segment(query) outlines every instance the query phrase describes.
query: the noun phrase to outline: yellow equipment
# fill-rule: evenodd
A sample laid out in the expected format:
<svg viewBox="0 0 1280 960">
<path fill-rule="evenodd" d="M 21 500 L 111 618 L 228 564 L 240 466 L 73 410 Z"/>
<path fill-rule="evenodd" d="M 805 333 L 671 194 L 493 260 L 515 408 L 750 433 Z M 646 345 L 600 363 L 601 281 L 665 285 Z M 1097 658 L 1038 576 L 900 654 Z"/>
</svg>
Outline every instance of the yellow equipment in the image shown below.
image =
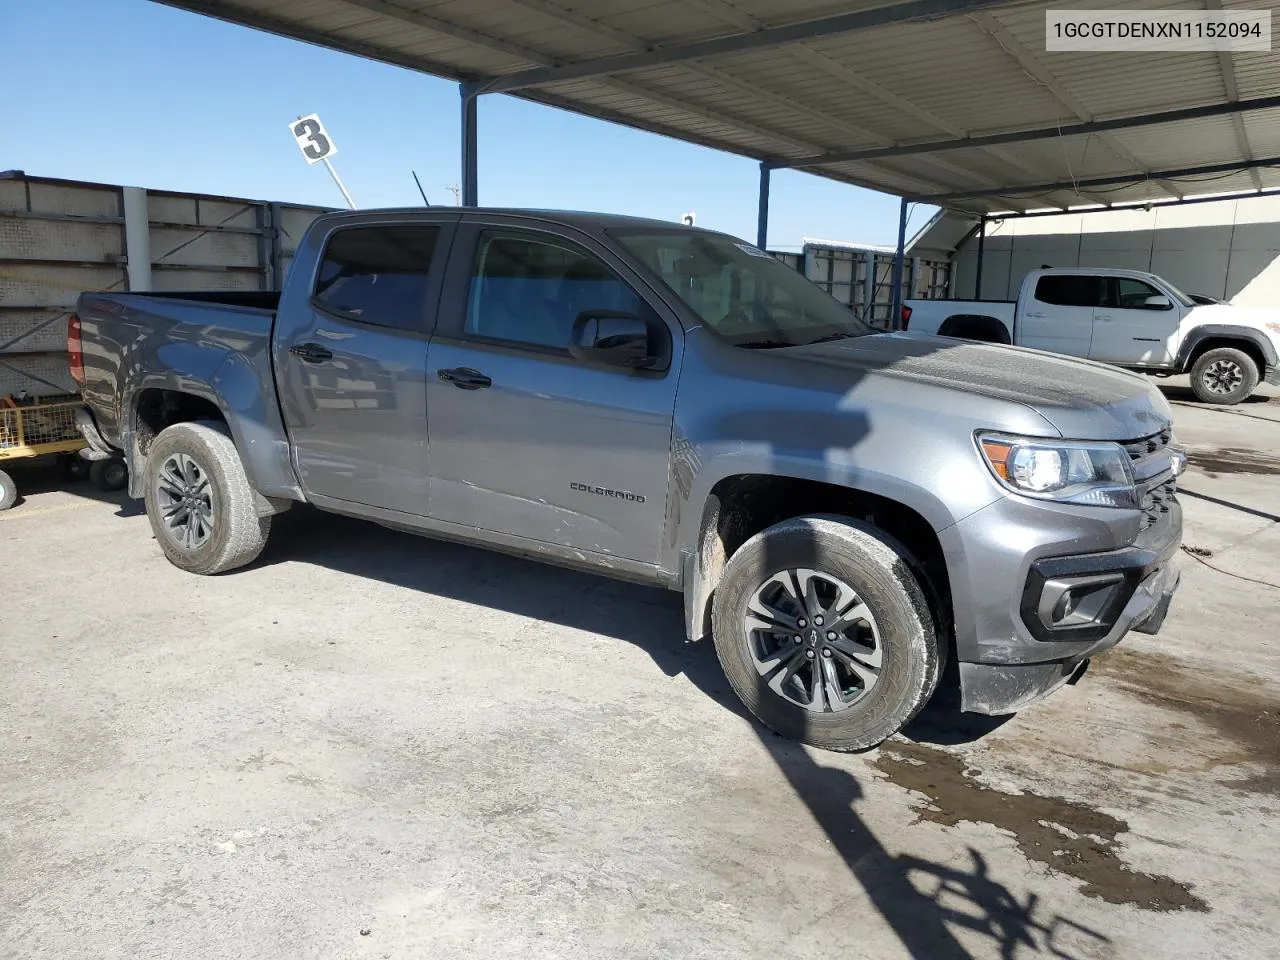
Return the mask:
<svg viewBox="0 0 1280 960">
<path fill-rule="evenodd" d="M 54 402 L 20 403 L 9 397 L 1 397 L 0 402 L 0 466 L 10 461 L 48 455 L 72 453 L 86 446 L 74 422 L 75 410 L 83 405 L 78 399 Z M 0 468 L 0 510 L 8 509 L 17 500 L 17 488 L 9 474 Z"/>
</svg>

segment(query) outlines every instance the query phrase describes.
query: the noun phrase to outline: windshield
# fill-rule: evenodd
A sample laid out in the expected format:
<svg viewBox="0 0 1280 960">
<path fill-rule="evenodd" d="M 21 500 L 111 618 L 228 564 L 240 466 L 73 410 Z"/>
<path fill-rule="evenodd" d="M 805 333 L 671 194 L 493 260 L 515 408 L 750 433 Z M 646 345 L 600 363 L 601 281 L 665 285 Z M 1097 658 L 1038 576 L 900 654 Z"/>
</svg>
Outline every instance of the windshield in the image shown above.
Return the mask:
<svg viewBox="0 0 1280 960">
<path fill-rule="evenodd" d="M 752 245 L 723 235 L 675 229 L 668 231 L 610 231 L 633 254 L 646 264 L 712 331 L 732 345 L 756 348 L 797 346 L 877 332 L 858 319 L 847 308 L 798 273 Z"/>
<path fill-rule="evenodd" d="M 1180 303 L 1184 307 L 1190 307 L 1195 305 L 1195 301 L 1187 294 L 1169 282 L 1166 278 L 1160 277 L 1160 280 Z"/>
</svg>

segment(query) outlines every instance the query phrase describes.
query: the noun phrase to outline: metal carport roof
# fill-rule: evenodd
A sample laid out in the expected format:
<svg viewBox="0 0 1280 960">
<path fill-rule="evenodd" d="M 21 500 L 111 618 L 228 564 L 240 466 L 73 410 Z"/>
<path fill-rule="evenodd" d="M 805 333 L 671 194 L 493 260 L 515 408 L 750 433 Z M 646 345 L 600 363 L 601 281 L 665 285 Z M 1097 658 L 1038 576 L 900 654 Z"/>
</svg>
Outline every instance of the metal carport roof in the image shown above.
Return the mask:
<svg viewBox="0 0 1280 960">
<path fill-rule="evenodd" d="M 1224 193 L 1280 188 L 1280 58 L 1270 53 L 1045 53 L 1044 11 L 1061 3 L 964 0 L 493 0 L 162 0 L 158 2 L 461 82 L 465 139 L 474 145 L 475 97 L 498 91 L 762 160 L 762 173 L 783 166 L 972 213 L 1176 199 L 1205 192 Z M 1182 10 L 1275 8 L 1280 0 L 1136 0 L 1125 7 Z M 473 149 L 463 185 L 475 200 Z M 1072 7 L 1106 9 L 1114 3 L 1073 0 Z"/>
</svg>

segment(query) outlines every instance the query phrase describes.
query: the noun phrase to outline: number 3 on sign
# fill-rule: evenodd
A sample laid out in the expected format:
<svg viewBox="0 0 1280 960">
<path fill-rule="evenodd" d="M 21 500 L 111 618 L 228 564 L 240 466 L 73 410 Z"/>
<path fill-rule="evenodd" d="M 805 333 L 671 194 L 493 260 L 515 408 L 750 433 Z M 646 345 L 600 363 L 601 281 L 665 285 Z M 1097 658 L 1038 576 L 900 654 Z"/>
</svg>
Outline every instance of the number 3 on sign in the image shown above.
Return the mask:
<svg viewBox="0 0 1280 960">
<path fill-rule="evenodd" d="M 338 152 L 336 146 L 327 133 L 317 114 L 313 114 L 299 118 L 290 124 L 290 128 L 308 164 L 312 164 L 333 156 Z"/>
</svg>

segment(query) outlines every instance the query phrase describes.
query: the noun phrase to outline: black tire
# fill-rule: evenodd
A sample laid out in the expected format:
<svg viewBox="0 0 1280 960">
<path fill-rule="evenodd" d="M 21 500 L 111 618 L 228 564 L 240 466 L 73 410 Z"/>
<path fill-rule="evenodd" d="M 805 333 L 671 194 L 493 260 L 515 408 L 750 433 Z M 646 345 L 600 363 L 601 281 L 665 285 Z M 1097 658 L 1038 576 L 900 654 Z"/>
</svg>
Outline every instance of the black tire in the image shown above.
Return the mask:
<svg viewBox="0 0 1280 960">
<path fill-rule="evenodd" d="M 266 545 L 272 518 L 257 516 L 255 498 L 234 443 L 223 426 L 213 420 L 176 424 L 163 430 L 150 447 L 145 467 L 144 494 L 147 515 L 158 543 L 174 566 L 196 574 L 211 575 L 235 569 L 253 561 Z M 173 525 L 163 512 L 173 506 L 174 498 L 162 488 L 161 475 L 168 467 L 187 463 L 195 465 L 190 475 L 196 478 L 190 489 L 207 491 L 207 533 L 203 541 L 183 543 L 182 531 L 188 524 Z"/>
<path fill-rule="evenodd" d="M 0 511 L 8 510 L 17 503 L 18 495 L 17 487 L 10 475 L 4 471 L 0 471 Z"/>
<path fill-rule="evenodd" d="M 942 666 L 939 644 L 925 595 L 899 548 L 876 529 L 847 517 L 811 516 L 784 521 L 750 538 L 731 558 L 714 596 L 713 640 L 725 674 L 741 700 L 758 719 L 776 732 L 819 748 L 851 752 L 874 747 L 901 729 L 926 703 L 936 687 Z M 872 613 L 882 658 L 877 681 L 847 707 L 816 713 L 779 694 L 756 665 L 745 620 L 752 597 L 778 572 L 806 569 L 837 578 L 853 590 Z M 808 643 L 820 642 L 816 635 Z"/>
<path fill-rule="evenodd" d="M 128 472 L 127 467 L 123 459 L 114 457 L 104 460 L 93 461 L 90 465 L 88 471 L 89 479 L 97 489 L 103 492 L 114 492 L 122 489 L 128 484 Z"/>
<path fill-rule="evenodd" d="M 1259 383 L 1259 371 L 1255 360 L 1242 350 L 1230 347 L 1219 347 L 1207 351 L 1197 358 L 1190 372 L 1190 385 L 1195 395 L 1201 402 L 1219 405 L 1231 405 L 1239 403 L 1251 395 Z"/>
<path fill-rule="evenodd" d="M 75 453 L 63 455 L 60 465 L 65 476 L 72 481 L 82 481 L 88 478 L 92 464 Z"/>
</svg>

